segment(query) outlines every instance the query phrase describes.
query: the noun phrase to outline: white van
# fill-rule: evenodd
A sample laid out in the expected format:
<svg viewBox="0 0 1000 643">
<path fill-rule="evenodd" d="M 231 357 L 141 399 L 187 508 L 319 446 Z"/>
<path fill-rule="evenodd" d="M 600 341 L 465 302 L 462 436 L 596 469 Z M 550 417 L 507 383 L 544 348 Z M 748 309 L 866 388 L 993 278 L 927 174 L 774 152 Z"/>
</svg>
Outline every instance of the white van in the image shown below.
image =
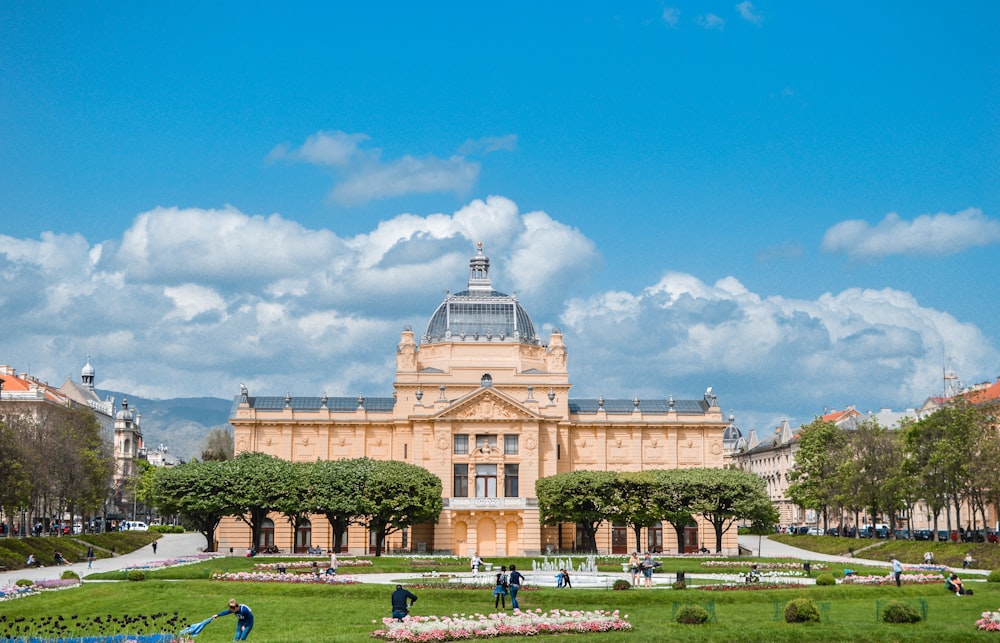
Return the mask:
<svg viewBox="0 0 1000 643">
<path fill-rule="evenodd" d="M 123 521 L 121 524 L 120 531 L 148 531 L 148 527 L 145 522 L 137 521 Z"/>
</svg>

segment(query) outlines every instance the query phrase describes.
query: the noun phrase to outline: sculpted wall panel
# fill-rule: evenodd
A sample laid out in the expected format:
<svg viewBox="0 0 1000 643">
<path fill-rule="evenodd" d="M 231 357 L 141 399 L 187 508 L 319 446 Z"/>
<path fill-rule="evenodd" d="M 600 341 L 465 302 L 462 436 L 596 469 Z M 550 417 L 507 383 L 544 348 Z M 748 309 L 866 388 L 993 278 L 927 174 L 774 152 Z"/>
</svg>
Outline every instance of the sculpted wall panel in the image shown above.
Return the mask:
<svg viewBox="0 0 1000 643">
<path fill-rule="evenodd" d="M 678 459 L 680 464 L 685 465 L 699 465 L 703 464 L 704 456 L 704 439 L 700 430 L 689 429 L 680 432 L 678 442 Z"/>
</svg>

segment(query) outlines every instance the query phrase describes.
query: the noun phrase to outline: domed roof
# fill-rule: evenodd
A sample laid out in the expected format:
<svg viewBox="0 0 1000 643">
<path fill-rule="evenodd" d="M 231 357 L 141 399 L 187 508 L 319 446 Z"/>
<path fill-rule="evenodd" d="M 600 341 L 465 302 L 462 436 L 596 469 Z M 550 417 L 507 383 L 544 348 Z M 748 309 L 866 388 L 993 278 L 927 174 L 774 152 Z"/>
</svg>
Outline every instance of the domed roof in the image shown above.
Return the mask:
<svg viewBox="0 0 1000 643">
<path fill-rule="evenodd" d="M 728 441 L 732 440 L 733 441 L 737 440 L 742 437 L 742 433 L 740 429 L 736 426 L 734 424 L 730 424 L 724 429 L 723 434 L 723 440 Z"/>
<path fill-rule="evenodd" d="M 470 261 L 470 276 L 467 290 L 448 295 L 432 316 L 422 339 L 423 343 L 463 341 L 476 342 L 515 342 L 538 345 L 540 341 L 530 317 L 514 296 L 494 290 L 489 277 L 489 259 L 483 254 L 481 241 L 477 246 L 477 253 Z"/>
<path fill-rule="evenodd" d="M 127 397 L 123 399 L 121 408 L 116 415 L 116 419 L 129 421 L 133 420 L 135 416 L 133 410 L 129 408 Z"/>
<path fill-rule="evenodd" d="M 89 354 L 85 366 L 81 369 L 81 377 L 93 377 L 95 374 L 95 369 L 91 364 L 89 358 Z"/>
</svg>

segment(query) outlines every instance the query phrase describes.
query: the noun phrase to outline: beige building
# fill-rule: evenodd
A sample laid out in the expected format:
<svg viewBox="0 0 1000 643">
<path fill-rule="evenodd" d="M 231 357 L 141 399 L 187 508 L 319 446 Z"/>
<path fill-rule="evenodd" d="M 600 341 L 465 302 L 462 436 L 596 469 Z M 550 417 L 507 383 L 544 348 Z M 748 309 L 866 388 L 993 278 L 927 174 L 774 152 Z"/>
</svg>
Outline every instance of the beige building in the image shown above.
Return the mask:
<svg viewBox="0 0 1000 643">
<path fill-rule="evenodd" d="M 394 389 L 390 397 L 254 397 L 244 387 L 231 416 L 236 452 L 259 451 L 295 461 L 365 457 L 400 460 L 424 467 L 443 480 L 444 509 L 438 522 L 391 535 L 390 550 L 450 552 L 459 555 L 522 555 L 590 548 L 575 525 L 541 526 L 534 483 L 542 477 L 575 470 L 637 471 L 647 469 L 723 466 L 723 431 L 728 425 L 710 388 L 700 400 L 571 398 L 567 347 L 559 330 L 553 330 L 545 344 L 517 298 L 492 289 L 488 260 L 480 247 L 471 261 L 467 290 L 448 295 L 433 314 L 419 342 L 412 329 L 403 329 L 397 346 Z M 277 546 L 281 550 L 331 547 L 331 531 L 323 516 L 315 516 L 295 534 L 285 518 L 274 514 L 265 527 L 257 547 Z M 633 532 L 622 525 L 602 525 L 595 546 L 605 553 L 624 553 L 635 548 Z M 219 547 L 249 547 L 249 528 L 235 519 L 225 519 L 219 529 Z M 643 530 L 644 549 L 676 549 L 673 527 L 665 525 Z M 352 527 L 345 545 L 353 553 L 369 552 L 371 537 L 360 527 Z M 714 538 L 710 525 L 700 522 L 688 529 L 691 549 Z M 726 551 L 737 551 L 734 529 L 722 541 Z"/>
</svg>

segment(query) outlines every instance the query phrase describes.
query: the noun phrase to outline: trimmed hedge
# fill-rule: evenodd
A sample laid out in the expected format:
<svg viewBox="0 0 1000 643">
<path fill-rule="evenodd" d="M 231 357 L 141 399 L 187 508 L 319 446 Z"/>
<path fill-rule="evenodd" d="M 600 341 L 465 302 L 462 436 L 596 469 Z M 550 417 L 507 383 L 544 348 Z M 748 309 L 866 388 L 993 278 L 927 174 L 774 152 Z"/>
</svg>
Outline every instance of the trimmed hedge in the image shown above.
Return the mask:
<svg viewBox="0 0 1000 643">
<path fill-rule="evenodd" d="M 680 624 L 700 625 L 708 622 L 710 615 L 708 611 L 703 607 L 699 605 L 685 604 L 677 611 L 676 622 Z"/>
<path fill-rule="evenodd" d="M 834 577 L 831 573 L 822 573 L 816 577 L 815 584 L 818 586 L 831 586 L 836 584 L 836 581 Z"/>
<path fill-rule="evenodd" d="M 786 606 L 785 611 L 785 621 L 788 623 L 817 623 L 821 621 L 820 612 L 815 602 L 807 598 L 799 598 L 791 600 Z"/>
<path fill-rule="evenodd" d="M 884 609 L 882 615 L 882 620 L 887 623 L 915 623 L 920 621 L 922 617 L 918 611 L 912 605 L 898 601 L 891 601 Z"/>
</svg>

